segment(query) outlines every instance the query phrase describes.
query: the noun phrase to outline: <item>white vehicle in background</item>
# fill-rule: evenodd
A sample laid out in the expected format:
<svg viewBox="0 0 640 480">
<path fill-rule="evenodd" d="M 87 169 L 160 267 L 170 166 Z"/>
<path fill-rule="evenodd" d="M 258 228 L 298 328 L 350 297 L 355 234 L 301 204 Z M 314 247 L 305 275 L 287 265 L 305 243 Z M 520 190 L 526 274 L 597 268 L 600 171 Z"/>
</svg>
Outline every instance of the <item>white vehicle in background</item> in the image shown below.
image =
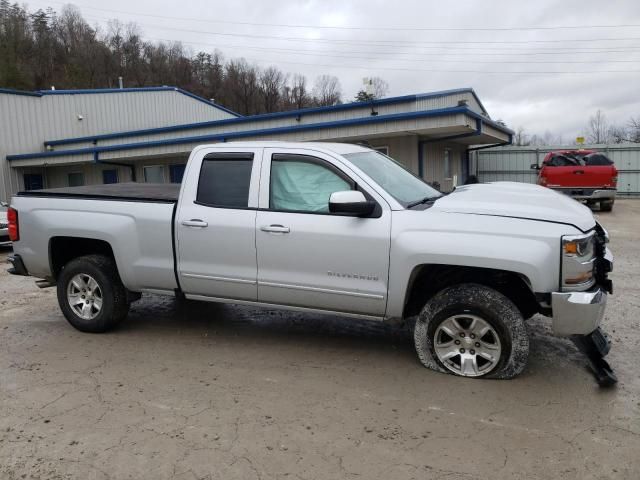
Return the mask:
<svg viewBox="0 0 640 480">
<path fill-rule="evenodd" d="M 323 143 L 242 142 L 200 146 L 192 151 L 181 186 L 145 184 L 102 185 L 23 192 L 12 198 L 9 230 L 15 245 L 11 273 L 38 277 L 40 286 L 57 286 L 59 306 L 71 325 L 83 331 L 104 332 L 126 317 L 130 303 L 146 292 L 194 299 L 324 312 L 388 322 L 417 318 L 413 334 L 419 360 L 431 369 L 467 377 L 512 378 L 525 368 L 530 347 L 524 321 L 538 313 L 551 317 L 554 334 L 572 337 L 588 356 L 601 384 L 613 384 L 616 378 L 604 359 L 610 342 L 599 327 L 612 285 L 607 276 L 613 261 L 607 246 L 608 236 L 587 207 L 541 186 L 511 183 L 465 185 L 444 196 L 385 155 L 361 146 Z"/>
<path fill-rule="evenodd" d="M 8 228 L 8 220 L 7 216 L 8 204 L 2 202 L 0 205 L 0 247 L 10 246 L 12 243 L 9 237 Z"/>
</svg>

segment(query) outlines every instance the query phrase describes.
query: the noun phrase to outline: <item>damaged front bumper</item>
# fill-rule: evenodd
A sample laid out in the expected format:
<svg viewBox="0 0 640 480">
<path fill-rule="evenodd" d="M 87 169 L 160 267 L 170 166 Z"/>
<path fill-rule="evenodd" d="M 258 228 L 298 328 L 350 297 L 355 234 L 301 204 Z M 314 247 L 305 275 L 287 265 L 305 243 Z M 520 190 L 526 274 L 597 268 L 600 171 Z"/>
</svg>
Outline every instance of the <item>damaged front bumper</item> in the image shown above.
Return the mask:
<svg viewBox="0 0 640 480">
<path fill-rule="evenodd" d="M 604 315 L 604 312 L 607 301 L 607 293 L 599 287 L 594 290 L 585 292 L 555 292 L 551 294 L 552 318 L 553 333 L 559 336 L 584 335 L 591 333 L 599 326 Z"/>
</svg>

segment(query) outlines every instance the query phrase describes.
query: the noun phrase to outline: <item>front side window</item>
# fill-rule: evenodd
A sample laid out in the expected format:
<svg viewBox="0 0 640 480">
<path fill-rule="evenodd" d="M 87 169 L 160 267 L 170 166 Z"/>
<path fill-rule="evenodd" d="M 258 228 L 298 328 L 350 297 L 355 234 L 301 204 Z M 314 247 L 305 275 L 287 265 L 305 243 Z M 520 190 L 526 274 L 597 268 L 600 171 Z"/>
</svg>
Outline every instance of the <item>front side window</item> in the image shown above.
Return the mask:
<svg viewBox="0 0 640 480">
<path fill-rule="evenodd" d="M 252 167 L 253 163 L 253 154 L 238 153 L 222 154 L 208 154 L 202 163 L 197 193 L 196 202 L 207 206 L 225 208 L 248 208 L 248 202 Z"/>
<path fill-rule="evenodd" d="M 406 207 L 407 205 L 428 197 L 438 197 L 442 194 L 414 175 L 397 162 L 389 157 L 375 151 L 366 151 L 355 153 L 345 154 L 344 157 L 346 158 L 367 175 L 389 194 Z"/>
<path fill-rule="evenodd" d="M 317 213 L 329 213 L 329 199 L 332 193 L 339 191 L 353 190 L 354 184 L 334 167 L 320 159 L 304 155 L 275 154 L 272 158 L 270 180 L 270 208 L 274 210 Z"/>
</svg>

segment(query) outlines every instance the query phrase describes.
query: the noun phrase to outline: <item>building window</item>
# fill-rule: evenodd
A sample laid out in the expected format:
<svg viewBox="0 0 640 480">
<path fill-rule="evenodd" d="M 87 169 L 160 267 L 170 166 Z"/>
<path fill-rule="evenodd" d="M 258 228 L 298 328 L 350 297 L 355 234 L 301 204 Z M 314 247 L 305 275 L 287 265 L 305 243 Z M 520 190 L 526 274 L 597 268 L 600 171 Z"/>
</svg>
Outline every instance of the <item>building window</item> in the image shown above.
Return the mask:
<svg viewBox="0 0 640 480">
<path fill-rule="evenodd" d="M 111 184 L 118 183 L 118 173 L 117 169 L 111 169 L 109 170 L 103 170 L 102 172 L 103 180 L 103 184 Z"/>
<path fill-rule="evenodd" d="M 171 183 L 181 183 L 184 173 L 186 165 L 184 164 L 174 164 L 169 166 L 170 180 Z"/>
<path fill-rule="evenodd" d="M 143 168 L 144 174 L 144 178 L 145 182 L 150 183 L 165 183 L 164 168 L 162 165 L 157 165 L 153 166 L 144 166 Z"/>
<path fill-rule="evenodd" d="M 68 173 L 68 185 L 71 187 L 83 186 L 84 184 L 84 174 L 81 172 L 70 172 L 72 173 Z"/>
<path fill-rule="evenodd" d="M 375 146 L 370 148 L 381 153 L 385 155 L 389 156 L 389 147 L 387 146 Z"/>
<path fill-rule="evenodd" d="M 451 162 L 451 150 L 447 148 L 447 149 L 444 150 L 444 178 L 447 179 L 451 179 L 452 177 Z"/>
<path fill-rule="evenodd" d="M 24 187 L 26 191 L 33 190 L 39 190 L 44 188 L 43 183 L 43 178 L 42 174 L 23 174 L 24 183 Z"/>
</svg>

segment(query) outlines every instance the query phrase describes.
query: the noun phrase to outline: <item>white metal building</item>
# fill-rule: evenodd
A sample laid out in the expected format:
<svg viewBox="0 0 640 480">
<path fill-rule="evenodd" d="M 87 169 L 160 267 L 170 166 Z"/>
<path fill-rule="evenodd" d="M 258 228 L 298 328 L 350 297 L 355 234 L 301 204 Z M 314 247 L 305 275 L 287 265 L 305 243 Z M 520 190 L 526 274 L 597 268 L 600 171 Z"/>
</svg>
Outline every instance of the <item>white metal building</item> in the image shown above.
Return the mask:
<svg viewBox="0 0 640 480">
<path fill-rule="evenodd" d="M 468 88 L 275 113 L 242 117 L 214 103 L 173 87 L 154 88 L 24 92 L 0 90 L 0 198 L 6 199 L 18 190 L 130 181 L 179 182 L 190 151 L 197 144 L 231 141 L 236 139 L 251 140 L 334 141 L 366 143 L 387 153 L 430 182 L 437 183 L 444 192 L 453 187 L 456 178 L 460 183 L 469 172 L 469 150 L 492 145 L 510 144 L 513 132 L 492 120 L 473 90 Z"/>
</svg>

